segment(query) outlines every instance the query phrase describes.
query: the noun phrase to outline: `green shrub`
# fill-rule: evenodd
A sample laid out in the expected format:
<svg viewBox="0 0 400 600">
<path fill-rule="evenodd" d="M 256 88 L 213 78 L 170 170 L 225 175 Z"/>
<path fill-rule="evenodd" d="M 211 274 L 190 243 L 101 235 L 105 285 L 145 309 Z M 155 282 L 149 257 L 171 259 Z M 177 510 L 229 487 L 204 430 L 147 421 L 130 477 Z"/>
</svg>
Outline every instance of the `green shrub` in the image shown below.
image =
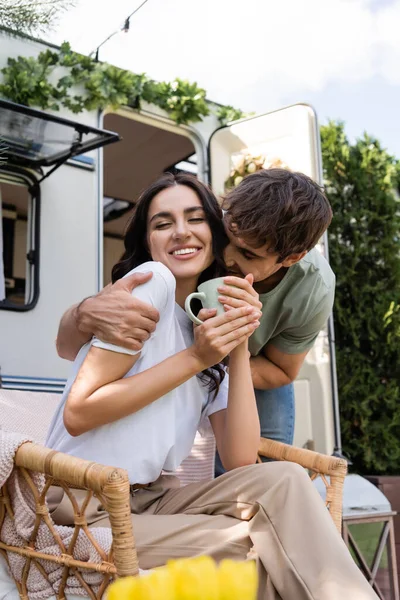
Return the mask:
<svg viewBox="0 0 400 600">
<path fill-rule="evenodd" d="M 377 141 L 366 135 L 352 144 L 348 143 L 342 123 L 331 123 L 321 128 L 323 160 L 326 190 L 334 212 L 334 218 L 329 230 L 329 247 L 331 263 L 337 277 L 337 289 L 334 309 L 339 393 L 344 451 L 353 462 L 353 470 L 365 474 L 400 474 L 400 211 L 399 194 L 400 164 L 384 150 Z"/>
</svg>

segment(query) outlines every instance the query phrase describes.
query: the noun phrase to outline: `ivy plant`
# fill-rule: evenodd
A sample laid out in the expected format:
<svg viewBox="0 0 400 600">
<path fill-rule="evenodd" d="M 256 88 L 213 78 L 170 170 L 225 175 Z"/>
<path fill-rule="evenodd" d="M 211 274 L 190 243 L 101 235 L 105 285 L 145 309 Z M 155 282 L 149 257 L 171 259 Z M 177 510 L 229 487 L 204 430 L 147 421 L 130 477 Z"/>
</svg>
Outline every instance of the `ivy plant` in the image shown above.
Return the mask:
<svg viewBox="0 0 400 600">
<path fill-rule="evenodd" d="M 7 67 L 2 69 L 3 77 L 3 82 L 0 86 L 0 94 L 4 97 L 12 100 L 17 103 L 29 106 L 37 106 L 44 109 L 58 110 L 59 105 L 58 101 L 61 97 L 56 87 L 49 82 L 49 77 L 54 66 L 44 52 L 38 59 L 27 57 L 9 58 Z"/>
<path fill-rule="evenodd" d="M 196 84 L 178 78 L 171 82 L 154 82 L 144 74 L 136 74 L 73 52 L 69 44 L 65 41 L 57 52 L 48 49 L 40 53 L 37 58 L 29 57 L 8 58 L 7 66 L 0 70 L 4 78 L 0 84 L 0 95 L 17 103 L 56 111 L 64 107 L 77 114 L 85 110 L 104 109 L 109 106 L 115 109 L 125 104 L 139 110 L 142 101 L 153 103 L 166 111 L 171 118 L 179 124 L 186 124 L 199 121 L 210 113 L 209 105 L 206 100 L 206 92 Z M 228 117 L 240 118 L 244 113 L 231 107 L 221 107 L 216 111 L 221 123 L 233 119 Z"/>
<path fill-rule="evenodd" d="M 221 125 L 225 125 L 230 122 L 235 121 L 247 117 L 253 116 L 254 113 L 245 113 L 239 109 L 233 107 L 229 105 L 223 105 L 219 106 L 216 112 L 218 119 Z"/>
<path fill-rule="evenodd" d="M 147 101 L 156 104 L 169 113 L 170 117 L 179 124 L 200 121 L 202 117 L 207 116 L 210 112 L 206 99 L 206 94 L 205 90 L 198 87 L 196 83 L 192 83 L 177 78 L 172 83 L 164 82 L 148 82 L 145 88 L 145 93 L 143 98 Z"/>
</svg>

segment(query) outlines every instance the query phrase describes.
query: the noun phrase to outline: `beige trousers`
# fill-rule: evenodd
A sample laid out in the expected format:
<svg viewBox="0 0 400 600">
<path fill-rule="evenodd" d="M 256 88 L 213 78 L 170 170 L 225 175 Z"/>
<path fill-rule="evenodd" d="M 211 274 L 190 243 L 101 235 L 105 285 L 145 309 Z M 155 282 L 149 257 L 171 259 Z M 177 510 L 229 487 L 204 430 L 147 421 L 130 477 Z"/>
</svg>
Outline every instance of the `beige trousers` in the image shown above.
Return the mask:
<svg viewBox="0 0 400 600">
<path fill-rule="evenodd" d="M 218 560 L 224 557 L 245 560 L 250 550 L 254 550 L 258 558 L 260 584 L 258 599 L 266 600 L 376 600 L 377 596 L 359 570 L 335 527 L 327 510 L 304 469 L 292 463 L 271 462 L 237 469 L 209 482 L 194 483 L 181 488 L 176 477 L 162 476 L 147 488 L 132 493 L 131 505 L 134 533 L 137 547 L 140 567 L 146 569 L 164 564 L 170 558 L 208 554 Z M 52 514 L 56 524 L 69 524 L 73 522 L 70 505 L 64 497 Z M 97 526 L 108 526 L 108 521 L 98 501 L 94 500 L 87 513 L 88 522 Z"/>
</svg>

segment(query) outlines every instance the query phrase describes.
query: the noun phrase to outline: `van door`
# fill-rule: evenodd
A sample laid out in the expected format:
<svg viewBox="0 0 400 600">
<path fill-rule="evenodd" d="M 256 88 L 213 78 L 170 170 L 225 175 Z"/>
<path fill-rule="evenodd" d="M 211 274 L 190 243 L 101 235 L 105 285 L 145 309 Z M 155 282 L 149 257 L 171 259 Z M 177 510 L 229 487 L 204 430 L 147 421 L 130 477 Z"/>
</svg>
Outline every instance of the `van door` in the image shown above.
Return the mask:
<svg viewBox="0 0 400 600">
<path fill-rule="evenodd" d="M 235 164 L 244 156 L 263 157 L 269 165 L 282 164 L 291 170 L 305 173 L 321 184 L 322 180 L 320 142 L 317 116 L 313 108 L 305 104 L 296 104 L 270 113 L 233 122 L 216 130 L 210 138 L 209 149 L 210 183 L 215 193 L 222 195 L 225 191 L 225 184 Z"/>
<path fill-rule="evenodd" d="M 208 148 L 211 186 L 217 195 L 223 195 L 232 184 L 237 184 L 242 176 L 263 165 L 267 168 L 277 166 L 304 173 L 322 185 L 322 164 L 318 123 L 316 114 L 311 106 L 304 104 L 296 104 L 270 113 L 234 122 L 218 129 L 211 136 Z M 318 451 L 331 454 L 334 446 L 332 401 L 329 347 L 327 341 L 327 334 L 324 330 L 307 357 L 295 385 L 296 417 L 294 442 L 295 446 L 314 448 Z M 322 253 L 324 244 L 320 243 Z"/>
</svg>

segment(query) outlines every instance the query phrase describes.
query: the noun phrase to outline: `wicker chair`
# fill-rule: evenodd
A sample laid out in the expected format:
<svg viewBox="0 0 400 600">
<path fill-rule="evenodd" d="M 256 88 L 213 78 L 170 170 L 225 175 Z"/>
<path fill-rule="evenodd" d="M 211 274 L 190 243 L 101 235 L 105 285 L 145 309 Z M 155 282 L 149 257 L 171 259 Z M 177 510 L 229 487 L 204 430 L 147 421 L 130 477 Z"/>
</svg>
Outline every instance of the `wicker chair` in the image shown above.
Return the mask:
<svg viewBox="0 0 400 600">
<path fill-rule="evenodd" d="M 0 552 L 7 558 L 7 552 L 13 552 L 27 558 L 21 582 L 16 582 L 21 599 L 27 600 L 27 579 L 32 561 L 44 577 L 48 578 L 37 559 L 48 560 L 64 566 L 62 585 L 56 598 L 63 599 L 65 584 L 70 573 L 76 576 L 91 599 L 101 598 L 106 586 L 114 576 L 137 575 L 138 565 L 130 514 L 130 493 L 129 482 L 126 471 L 83 460 L 51 450 L 40 445 L 28 442 L 21 445 L 15 456 L 15 469 L 19 469 L 34 495 L 36 507 L 36 520 L 32 538 L 25 547 L 12 547 L 0 541 Z M 67 549 L 53 527 L 44 496 L 51 485 L 60 485 L 67 494 L 73 506 L 75 529 L 71 544 Z M 111 555 L 106 556 L 103 550 L 99 547 L 91 534 L 85 518 L 85 509 L 93 493 L 98 497 L 109 514 L 113 542 Z M 84 563 L 73 558 L 74 543 L 78 535 L 82 528 L 102 558 L 102 562 L 98 564 Z M 41 519 L 49 527 L 61 551 L 60 557 L 35 551 L 36 536 Z M 97 595 L 90 589 L 80 575 L 80 570 L 93 570 L 104 573 L 103 583 Z M 6 483 L 0 491 L 0 530 L 7 511 L 13 517 Z M 37 490 L 31 476 L 31 471 L 46 474 L 46 484 L 42 494 Z M 69 488 L 88 490 L 84 503 L 79 508 Z"/>
<path fill-rule="evenodd" d="M 27 580 L 30 567 L 33 563 L 45 577 L 40 560 L 45 559 L 63 566 L 62 584 L 56 598 L 64 599 L 64 590 L 68 575 L 74 574 L 85 589 L 88 597 L 98 600 L 112 578 L 138 574 L 138 562 L 131 520 L 129 481 L 125 470 L 100 465 L 50 450 L 39 444 L 27 442 L 21 445 L 15 456 L 15 467 L 28 484 L 33 495 L 36 508 L 36 520 L 33 534 L 24 547 L 11 547 L 0 540 L 0 553 L 7 561 L 7 553 L 15 553 L 27 558 L 21 580 L 15 582 L 21 599 L 27 600 Z M 261 439 L 259 454 L 275 460 L 284 460 L 299 464 L 308 470 L 312 478 L 320 476 L 325 483 L 327 507 L 339 532 L 341 531 L 342 493 L 347 464 L 344 460 L 289 446 L 271 440 Z M 46 393 L 13 391 L 0 389 L 0 425 L 9 429 L 40 441 L 45 439 L 45 434 L 59 399 L 59 395 Z M 72 503 L 75 520 L 75 528 L 70 545 L 67 549 L 54 529 L 45 504 L 44 497 L 47 489 L 54 484 L 62 487 Z M 85 520 L 85 510 L 93 494 L 97 496 L 109 514 L 113 541 L 112 554 L 108 556 L 98 546 Z M 191 457 L 184 462 L 178 475 L 184 484 L 195 479 L 196 473 L 200 474 L 197 479 L 212 477 L 213 470 L 209 463 L 213 460 L 215 450 L 212 442 L 197 440 Z M 74 545 L 82 528 L 103 560 L 98 564 L 80 562 L 73 557 Z M 40 553 L 35 542 L 40 521 L 45 522 L 52 532 L 60 550 L 59 556 Z M 80 573 L 92 569 L 104 574 L 102 586 L 96 593 L 85 584 Z M 12 518 L 12 510 L 6 483 L 0 491 L 0 532 L 7 511 Z M 69 488 L 87 489 L 86 498 L 79 508 Z M 36 488 L 32 476 L 34 472 L 46 475 L 46 485 L 41 494 Z"/>
<path fill-rule="evenodd" d="M 24 443 L 17 452 L 15 458 L 15 469 L 19 469 L 31 488 L 35 498 L 37 516 L 35 528 L 31 539 L 25 547 L 12 547 L 0 542 L 0 552 L 7 558 L 7 552 L 14 552 L 27 558 L 21 581 L 16 583 L 21 599 L 27 600 L 26 583 L 31 562 L 35 564 L 44 573 L 37 559 L 44 559 L 56 562 L 64 566 L 63 583 L 56 598 L 64 599 L 64 588 L 69 574 L 74 574 L 86 589 L 88 597 L 94 600 L 100 599 L 110 580 L 117 576 L 138 575 L 138 563 L 130 513 L 129 481 L 125 471 L 117 468 L 107 467 L 50 450 L 38 444 Z M 103 505 L 109 514 L 113 540 L 112 555 L 107 556 L 97 547 L 103 561 L 99 564 L 84 563 L 73 559 L 73 543 L 66 549 L 51 525 L 50 518 L 44 502 L 44 491 L 41 495 L 35 488 L 30 472 L 44 473 L 47 479 L 46 488 L 54 484 L 60 485 L 69 496 L 74 508 L 75 522 L 74 541 L 82 527 L 96 546 L 86 522 L 84 511 L 93 493 L 100 498 Z M 296 448 L 270 440 L 261 439 L 260 455 L 277 460 L 284 460 L 299 464 L 310 471 L 312 478 L 321 476 L 327 488 L 326 501 L 327 507 L 339 531 L 341 530 L 342 490 L 347 468 L 346 461 L 307 450 Z M 47 555 L 35 551 L 35 538 L 40 520 L 44 520 L 53 533 L 61 551 L 61 556 Z M 96 595 L 82 579 L 79 571 L 92 569 L 104 573 L 103 585 Z M 6 512 L 11 510 L 6 483 L 0 491 L 0 530 Z M 80 510 L 68 488 L 79 488 L 89 490 L 86 499 Z"/>
</svg>

